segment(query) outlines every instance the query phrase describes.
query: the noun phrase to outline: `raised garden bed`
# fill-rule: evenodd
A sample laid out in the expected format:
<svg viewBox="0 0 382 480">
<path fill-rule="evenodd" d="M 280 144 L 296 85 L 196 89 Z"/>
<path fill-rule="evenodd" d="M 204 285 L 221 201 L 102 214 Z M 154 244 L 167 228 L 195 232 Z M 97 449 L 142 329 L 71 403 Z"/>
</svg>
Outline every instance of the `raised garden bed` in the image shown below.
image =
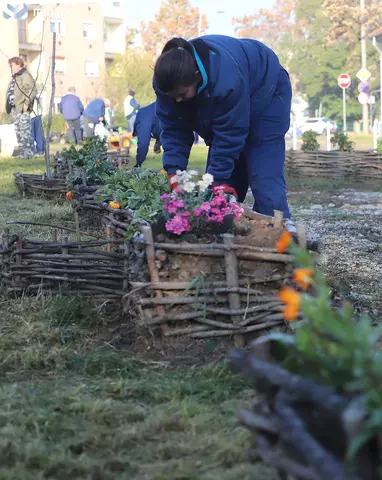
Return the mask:
<svg viewBox="0 0 382 480">
<path fill-rule="evenodd" d="M 243 236 L 230 234 L 216 235 L 211 242 L 200 240 L 196 243 L 167 241 L 160 235 L 155 238 L 149 226 L 142 227 L 142 241 L 147 256 L 138 258 L 142 263 L 130 275 L 131 291 L 124 299 L 124 311 L 134 317 L 142 331 L 149 337 L 171 344 L 173 338 L 210 339 L 218 337 L 234 341 L 235 345 L 242 346 L 259 334 L 272 328 L 278 328 L 285 325 L 281 311 L 282 307 L 277 295 L 280 287 L 290 280 L 292 272 L 292 255 L 277 254 L 274 246 L 283 231 L 281 219 L 260 216 L 248 211 L 239 223 L 250 225 L 252 231 Z"/>
<path fill-rule="evenodd" d="M 286 154 L 286 169 L 292 176 L 315 176 L 327 178 L 340 179 L 347 178 L 382 179 L 382 153 L 370 151 L 351 151 L 353 152 L 327 151 L 306 152 L 290 150 Z"/>
<path fill-rule="evenodd" d="M 22 196 L 37 196 L 51 198 L 64 197 L 67 191 L 67 185 L 65 180 L 58 178 L 50 178 L 45 174 L 41 175 L 31 174 L 23 174 L 15 171 L 14 175 L 16 187 Z"/>
<path fill-rule="evenodd" d="M 64 294 L 79 294 L 107 300 L 113 300 L 119 303 L 128 290 L 128 266 L 122 245 L 120 253 L 112 252 L 111 246 L 116 243 L 110 239 L 72 242 L 64 241 L 57 241 L 57 231 L 53 230 L 52 241 L 33 241 L 6 234 L 2 236 L 2 247 L 0 251 L 2 264 L 1 281 L 7 293 L 37 293 L 41 291 L 60 292 Z"/>
</svg>

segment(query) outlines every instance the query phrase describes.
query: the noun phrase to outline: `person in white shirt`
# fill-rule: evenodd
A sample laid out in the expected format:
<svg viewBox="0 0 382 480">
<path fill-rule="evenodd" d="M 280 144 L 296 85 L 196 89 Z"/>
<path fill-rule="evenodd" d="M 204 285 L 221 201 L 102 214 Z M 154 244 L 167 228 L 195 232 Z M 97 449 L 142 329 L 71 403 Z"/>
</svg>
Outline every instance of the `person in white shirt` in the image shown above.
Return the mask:
<svg viewBox="0 0 382 480">
<path fill-rule="evenodd" d="M 138 111 L 139 111 L 140 106 L 135 99 L 135 92 L 132 90 L 130 90 L 129 93 L 124 102 L 124 112 L 128 122 L 128 131 L 129 133 L 133 133 L 134 129 L 134 125 Z"/>
</svg>

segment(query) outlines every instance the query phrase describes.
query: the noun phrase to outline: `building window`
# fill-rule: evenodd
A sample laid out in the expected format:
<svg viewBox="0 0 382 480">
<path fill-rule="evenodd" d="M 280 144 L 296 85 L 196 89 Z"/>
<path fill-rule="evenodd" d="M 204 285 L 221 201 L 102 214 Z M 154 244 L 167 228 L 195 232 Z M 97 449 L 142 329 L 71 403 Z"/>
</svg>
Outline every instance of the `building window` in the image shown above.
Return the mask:
<svg viewBox="0 0 382 480">
<path fill-rule="evenodd" d="M 66 69 L 66 65 L 65 58 L 56 57 L 55 62 L 55 69 L 56 73 L 65 73 Z"/>
<path fill-rule="evenodd" d="M 98 77 L 99 75 L 99 69 L 98 62 L 92 61 L 85 61 L 85 76 L 90 77 Z"/>
<path fill-rule="evenodd" d="M 86 39 L 91 40 L 95 40 L 95 25 L 92 23 L 83 23 L 83 37 Z"/>
<path fill-rule="evenodd" d="M 63 36 L 65 34 L 64 29 L 64 23 L 63 19 L 57 18 L 51 18 L 50 21 L 50 31 L 51 33 L 55 33 L 59 36 Z"/>
</svg>

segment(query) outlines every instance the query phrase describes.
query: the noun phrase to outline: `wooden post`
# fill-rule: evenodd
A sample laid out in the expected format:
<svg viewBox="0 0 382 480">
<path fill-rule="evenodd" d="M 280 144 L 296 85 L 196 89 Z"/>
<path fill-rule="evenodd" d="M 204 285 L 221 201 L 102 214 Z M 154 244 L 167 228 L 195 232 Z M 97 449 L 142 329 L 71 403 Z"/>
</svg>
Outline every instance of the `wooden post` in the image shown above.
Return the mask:
<svg viewBox="0 0 382 480">
<path fill-rule="evenodd" d="M 224 254 L 225 259 L 226 279 L 228 288 L 233 287 L 239 288 L 238 263 L 237 257 L 236 255 L 236 251 L 230 248 L 234 242 L 234 236 L 231 234 L 224 234 L 223 236 L 225 245 L 227 249 Z M 229 293 L 228 296 L 230 309 L 235 310 L 240 309 L 240 295 L 236 293 Z M 234 346 L 237 348 L 244 346 L 244 336 L 240 334 L 234 336 Z M 236 315 L 232 315 L 231 318 L 233 324 L 240 324 L 241 317 Z"/>
<path fill-rule="evenodd" d="M 301 248 L 307 248 L 307 239 L 305 226 L 301 224 L 297 224 L 296 227 L 297 233 L 298 243 Z"/>
<path fill-rule="evenodd" d="M 74 215 L 75 223 L 75 227 L 76 231 L 77 241 L 80 241 L 81 239 L 80 232 L 79 217 L 78 212 L 79 211 L 75 210 Z"/>
<path fill-rule="evenodd" d="M 141 226 L 141 231 L 144 237 L 147 262 L 149 268 L 150 278 L 151 282 L 159 282 L 159 275 L 158 270 L 156 264 L 156 258 L 152 231 L 150 226 Z M 162 305 L 156 305 L 156 312 L 159 317 L 165 315 L 165 307 Z M 165 333 L 169 331 L 168 325 L 164 323 L 161 325 L 162 337 L 164 337 Z M 163 292 L 159 289 L 155 290 L 155 294 L 157 298 L 163 298 Z"/>
<path fill-rule="evenodd" d="M 55 92 L 55 67 L 56 45 L 56 32 L 54 32 L 53 35 L 52 63 L 51 67 L 51 71 L 52 89 L 49 108 L 48 117 L 47 129 L 46 133 L 45 146 L 45 159 L 47 176 L 51 178 L 50 159 L 50 133 L 52 121 L 52 115 L 54 102 Z"/>
<path fill-rule="evenodd" d="M 277 228 L 282 228 L 283 226 L 283 212 L 276 210 L 274 212 L 274 227 Z"/>
<path fill-rule="evenodd" d="M 52 241 L 56 243 L 58 240 L 58 232 L 56 228 L 55 227 L 52 231 Z"/>
<path fill-rule="evenodd" d="M 20 254 L 16 254 L 15 259 L 16 266 L 20 266 L 22 262 L 22 255 Z M 17 250 L 22 250 L 22 241 L 21 236 L 17 241 L 16 246 Z M 15 277 L 16 282 L 16 286 L 20 286 L 21 279 L 20 275 L 16 275 L 16 279 Z"/>
<path fill-rule="evenodd" d="M 124 252 L 125 256 L 124 263 L 124 273 L 125 277 L 128 277 L 129 269 L 129 261 L 128 257 L 129 251 L 129 243 L 130 242 L 126 241 L 124 243 Z M 123 291 L 127 291 L 128 289 L 129 283 L 128 278 L 124 278 L 123 283 Z"/>
</svg>

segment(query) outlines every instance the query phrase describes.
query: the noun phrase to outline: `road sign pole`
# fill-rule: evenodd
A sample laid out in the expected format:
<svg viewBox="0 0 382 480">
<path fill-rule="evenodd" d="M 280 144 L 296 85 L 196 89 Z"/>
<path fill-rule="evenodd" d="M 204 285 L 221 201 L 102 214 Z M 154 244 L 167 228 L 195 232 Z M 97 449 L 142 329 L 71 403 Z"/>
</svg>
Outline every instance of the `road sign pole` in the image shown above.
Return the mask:
<svg viewBox="0 0 382 480">
<path fill-rule="evenodd" d="M 343 95 L 343 131 L 345 132 L 347 131 L 347 127 L 346 110 L 346 89 L 344 88 L 342 89 Z"/>
</svg>

